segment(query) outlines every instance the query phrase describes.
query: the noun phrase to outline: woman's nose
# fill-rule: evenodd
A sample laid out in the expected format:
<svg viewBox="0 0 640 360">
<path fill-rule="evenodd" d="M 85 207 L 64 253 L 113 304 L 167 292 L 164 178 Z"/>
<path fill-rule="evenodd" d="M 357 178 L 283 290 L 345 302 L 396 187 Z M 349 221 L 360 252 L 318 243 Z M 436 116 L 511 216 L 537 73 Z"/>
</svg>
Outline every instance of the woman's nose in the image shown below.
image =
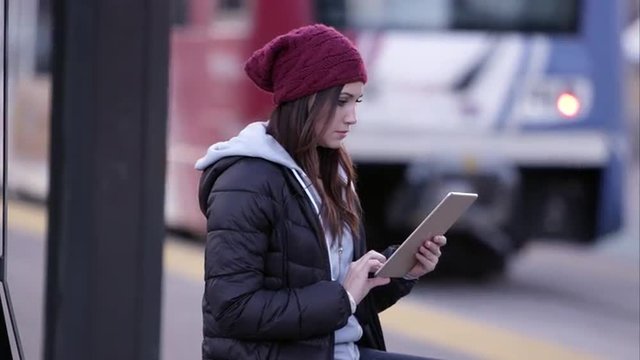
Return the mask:
<svg viewBox="0 0 640 360">
<path fill-rule="evenodd" d="M 357 118 L 356 114 L 355 109 L 353 111 L 349 112 L 349 113 L 345 118 L 345 123 L 349 125 L 355 125 L 357 122 Z"/>
</svg>

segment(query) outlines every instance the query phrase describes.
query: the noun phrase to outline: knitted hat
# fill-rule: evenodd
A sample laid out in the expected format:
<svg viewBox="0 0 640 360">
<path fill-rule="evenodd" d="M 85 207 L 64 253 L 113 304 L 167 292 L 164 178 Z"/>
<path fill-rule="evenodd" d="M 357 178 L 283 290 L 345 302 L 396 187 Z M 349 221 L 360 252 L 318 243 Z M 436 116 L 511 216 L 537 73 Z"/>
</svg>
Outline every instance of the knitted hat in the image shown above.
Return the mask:
<svg viewBox="0 0 640 360">
<path fill-rule="evenodd" d="M 366 82 L 367 78 L 366 71 L 363 61 L 358 51 L 350 40 L 333 28 L 321 24 L 317 24 L 299 28 L 277 37 L 255 52 L 248 60 L 245 65 L 245 71 L 254 83 L 261 89 L 274 94 L 274 103 L 278 104 L 303 97 L 331 87 L 358 81 Z"/>
</svg>

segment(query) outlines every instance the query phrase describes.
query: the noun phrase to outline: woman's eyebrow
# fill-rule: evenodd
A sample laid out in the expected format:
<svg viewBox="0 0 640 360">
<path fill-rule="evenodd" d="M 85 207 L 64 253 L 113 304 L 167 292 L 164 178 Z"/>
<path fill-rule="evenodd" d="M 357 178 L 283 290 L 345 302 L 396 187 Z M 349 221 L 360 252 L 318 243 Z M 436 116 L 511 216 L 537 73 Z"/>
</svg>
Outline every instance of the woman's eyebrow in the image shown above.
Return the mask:
<svg viewBox="0 0 640 360">
<path fill-rule="evenodd" d="M 345 95 L 351 98 L 355 97 L 356 96 L 348 92 L 343 92 L 339 95 Z M 358 96 L 360 97 L 364 96 L 362 95 Z"/>
</svg>

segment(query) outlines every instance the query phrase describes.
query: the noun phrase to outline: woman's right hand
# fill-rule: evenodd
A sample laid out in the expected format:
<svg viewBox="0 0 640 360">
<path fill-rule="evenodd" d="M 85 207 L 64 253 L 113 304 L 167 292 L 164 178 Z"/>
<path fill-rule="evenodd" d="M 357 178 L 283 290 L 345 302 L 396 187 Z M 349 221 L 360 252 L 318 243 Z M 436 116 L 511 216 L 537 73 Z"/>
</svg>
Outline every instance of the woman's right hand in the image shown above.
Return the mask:
<svg viewBox="0 0 640 360">
<path fill-rule="evenodd" d="M 390 282 L 390 278 L 382 277 L 377 277 L 369 278 L 369 273 L 372 273 L 378 270 L 386 260 L 385 256 L 375 251 L 371 250 L 359 259 L 351 263 L 348 271 L 343 282 L 343 286 L 348 293 L 352 296 L 357 305 L 359 304 L 372 288 L 382 285 L 386 285 Z"/>
</svg>

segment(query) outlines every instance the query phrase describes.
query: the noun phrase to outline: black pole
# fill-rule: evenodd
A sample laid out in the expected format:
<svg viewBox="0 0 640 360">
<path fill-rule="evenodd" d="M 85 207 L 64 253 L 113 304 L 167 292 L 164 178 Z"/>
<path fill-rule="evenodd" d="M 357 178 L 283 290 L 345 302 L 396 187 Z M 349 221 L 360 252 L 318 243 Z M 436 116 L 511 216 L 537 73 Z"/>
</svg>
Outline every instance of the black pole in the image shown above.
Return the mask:
<svg viewBox="0 0 640 360">
<path fill-rule="evenodd" d="M 158 359 L 159 353 L 164 190 L 169 16 L 169 0 L 58 0 L 53 7 L 53 81 L 46 309 L 44 358 L 48 360 L 103 359 Z"/>
</svg>

